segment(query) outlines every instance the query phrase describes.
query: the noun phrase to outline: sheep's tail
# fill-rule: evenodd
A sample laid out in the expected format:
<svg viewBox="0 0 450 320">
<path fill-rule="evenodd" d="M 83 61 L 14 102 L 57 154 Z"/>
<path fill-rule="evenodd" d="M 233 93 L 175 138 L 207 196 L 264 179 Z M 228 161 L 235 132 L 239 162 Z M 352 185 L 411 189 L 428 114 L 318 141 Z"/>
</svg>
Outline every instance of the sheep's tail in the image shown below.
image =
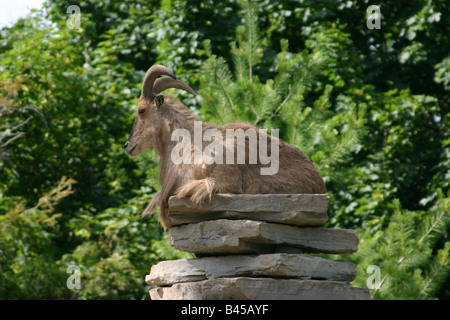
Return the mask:
<svg viewBox="0 0 450 320">
<path fill-rule="evenodd" d="M 210 177 L 198 180 L 194 180 L 178 188 L 175 192 L 175 194 L 178 198 L 189 197 L 191 202 L 197 205 L 200 205 L 206 201 L 210 201 L 214 193 L 216 183 L 214 179 Z M 163 199 L 161 191 L 156 193 L 152 200 L 142 214 L 142 218 L 143 217 L 150 215 L 155 209 L 158 204 L 160 207 L 160 221 L 164 228 L 165 229 L 170 228 L 171 224 L 168 215 L 168 205 L 167 200 Z"/>
<path fill-rule="evenodd" d="M 215 182 L 213 178 L 210 177 L 198 180 L 194 180 L 178 188 L 175 192 L 176 196 L 180 198 L 185 197 L 190 197 L 190 201 L 197 205 L 199 205 L 211 199 L 214 192 Z"/>
</svg>

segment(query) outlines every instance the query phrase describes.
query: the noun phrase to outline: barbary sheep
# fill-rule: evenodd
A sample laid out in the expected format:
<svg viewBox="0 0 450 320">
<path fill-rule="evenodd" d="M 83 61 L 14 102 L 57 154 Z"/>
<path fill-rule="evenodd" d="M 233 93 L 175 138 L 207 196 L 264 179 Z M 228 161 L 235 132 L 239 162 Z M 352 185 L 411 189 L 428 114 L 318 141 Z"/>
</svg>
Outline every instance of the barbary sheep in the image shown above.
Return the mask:
<svg viewBox="0 0 450 320">
<path fill-rule="evenodd" d="M 165 229 L 171 227 L 168 215 L 168 198 L 174 195 L 178 197 L 189 197 L 193 203 L 200 204 L 210 199 L 216 193 L 253 194 L 321 194 L 326 192 L 325 184 L 309 159 L 299 149 L 280 140 L 274 134 L 275 130 L 269 135 L 252 125 L 244 123 L 231 123 L 221 126 L 203 122 L 180 102 L 169 96 L 164 96 L 159 93 L 168 88 L 178 88 L 196 95 L 194 90 L 176 78 L 171 70 L 161 65 L 155 65 L 149 68 L 143 79 L 142 89 L 137 109 L 137 117 L 125 147 L 126 153 L 133 157 L 139 155 L 142 150 L 154 148 L 161 158 L 159 181 L 162 187 L 144 211 L 143 216 L 150 214 L 156 206 L 160 205 L 160 219 Z"/>
</svg>

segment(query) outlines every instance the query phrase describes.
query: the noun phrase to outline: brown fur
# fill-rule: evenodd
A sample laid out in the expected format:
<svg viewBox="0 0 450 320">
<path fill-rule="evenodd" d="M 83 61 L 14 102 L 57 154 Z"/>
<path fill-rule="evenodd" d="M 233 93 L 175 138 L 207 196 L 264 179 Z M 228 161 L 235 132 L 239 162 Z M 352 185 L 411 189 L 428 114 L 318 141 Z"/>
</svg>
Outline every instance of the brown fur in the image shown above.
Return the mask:
<svg viewBox="0 0 450 320">
<path fill-rule="evenodd" d="M 154 147 L 161 158 L 161 164 L 159 181 L 162 186 L 142 215 L 148 215 L 155 209 L 156 205 L 160 205 L 160 219 L 165 228 L 170 228 L 170 220 L 168 216 L 168 200 L 170 196 L 189 197 L 192 202 L 199 204 L 210 199 L 214 193 L 254 194 L 321 194 L 326 192 L 325 184 L 309 159 L 297 148 L 279 140 L 279 171 L 273 175 L 260 175 L 261 164 L 248 164 L 248 138 L 246 142 L 246 164 L 175 164 L 171 161 L 171 152 L 177 141 L 171 141 L 171 135 L 174 130 L 180 128 L 187 129 L 194 138 L 194 121 L 200 121 L 197 117 L 179 102 L 168 96 L 164 96 L 164 102 L 158 109 L 155 103 L 155 99 L 142 97 L 138 104 L 138 115 L 127 144 L 127 152 L 132 156 L 137 156 L 143 150 Z M 245 123 L 232 123 L 220 126 L 203 122 L 202 131 L 216 127 L 225 136 L 226 129 L 246 129 L 253 128 L 258 132 L 257 128 Z M 267 150 L 270 155 L 270 139 L 276 139 L 268 135 Z M 205 141 L 203 148 L 212 142 Z M 140 109 L 145 109 L 145 113 L 139 114 Z M 237 151 L 236 140 L 234 150 Z"/>
</svg>

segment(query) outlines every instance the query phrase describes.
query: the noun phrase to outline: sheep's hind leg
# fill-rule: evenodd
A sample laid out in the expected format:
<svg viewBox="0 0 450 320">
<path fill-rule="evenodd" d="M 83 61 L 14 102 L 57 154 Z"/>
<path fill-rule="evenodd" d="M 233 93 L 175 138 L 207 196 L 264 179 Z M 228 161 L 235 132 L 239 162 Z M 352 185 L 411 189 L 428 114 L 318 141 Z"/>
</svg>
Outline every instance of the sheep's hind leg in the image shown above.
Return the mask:
<svg viewBox="0 0 450 320">
<path fill-rule="evenodd" d="M 160 212 L 159 219 L 165 230 L 171 226 L 170 221 L 168 217 L 168 207 L 166 203 L 167 202 L 161 202 L 161 190 L 154 195 L 154 196 L 150 203 L 147 207 L 142 214 L 142 218 L 149 215 L 153 212 L 157 205 L 161 206 L 160 207 Z"/>
<path fill-rule="evenodd" d="M 202 179 L 198 180 L 194 180 L 178 188 L 175 193 L 177 197 L 181 198 L 184 197 L 190 197 L 190 201 L 198 205 L 205 202 L 206 200 L 210 200 L 214 192 L 215 181 L 212 177 Z"/>
</svg>

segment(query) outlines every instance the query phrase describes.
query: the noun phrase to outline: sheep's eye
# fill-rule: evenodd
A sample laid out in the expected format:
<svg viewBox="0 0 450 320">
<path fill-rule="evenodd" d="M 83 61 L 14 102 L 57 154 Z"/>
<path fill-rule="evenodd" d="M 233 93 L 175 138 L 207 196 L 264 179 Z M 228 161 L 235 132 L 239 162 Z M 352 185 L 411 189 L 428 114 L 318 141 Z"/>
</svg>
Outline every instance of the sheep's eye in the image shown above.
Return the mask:
<svg viewBox="0 0 450 320">
<path fill-rule="evenodd" d="M 145 109 L 141 109 L 137 112 L 140 114 L 143 114 L 145 111 Z"/>
</svg>

